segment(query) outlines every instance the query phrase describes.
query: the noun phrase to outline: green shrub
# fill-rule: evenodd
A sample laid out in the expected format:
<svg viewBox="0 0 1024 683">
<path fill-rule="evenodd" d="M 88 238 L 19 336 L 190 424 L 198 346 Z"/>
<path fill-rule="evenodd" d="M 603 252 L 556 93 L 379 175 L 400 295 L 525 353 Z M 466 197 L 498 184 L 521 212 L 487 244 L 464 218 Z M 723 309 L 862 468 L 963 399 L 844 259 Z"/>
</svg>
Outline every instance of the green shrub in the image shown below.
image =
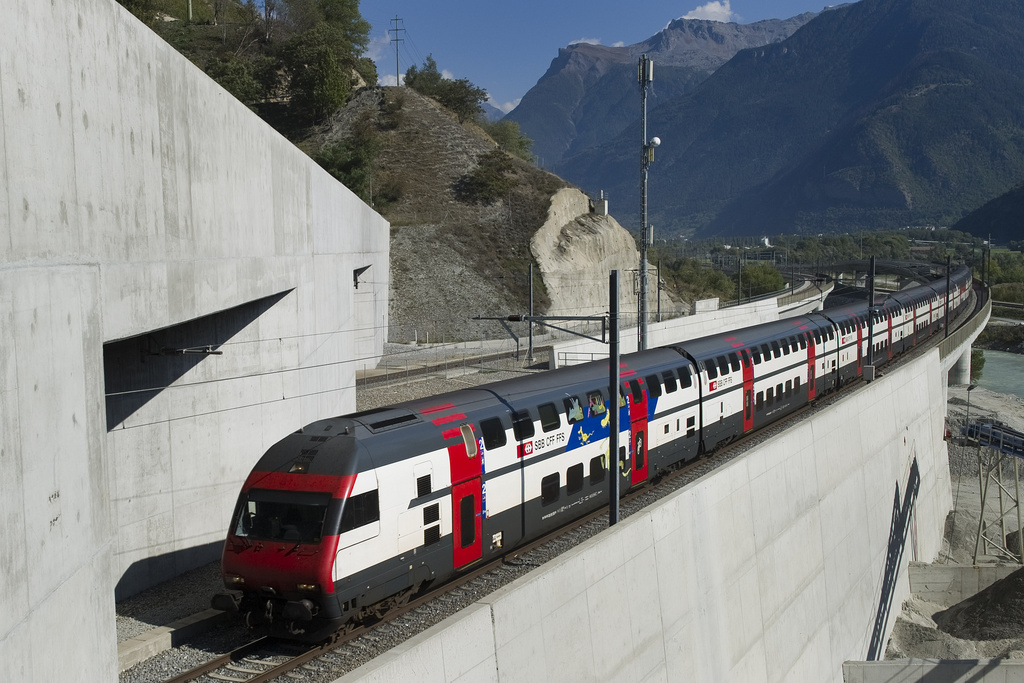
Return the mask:
<svg viewBox="0 0 1024 683">
<path fill-rule="evenodd" d="M 461 202 L 489 205 L 505 197 L 518 183 L 512 159 L 499 149 L 479 155 L 477 167 L 459 179 L 454 189 L 455 195 Z"/>
</svg>

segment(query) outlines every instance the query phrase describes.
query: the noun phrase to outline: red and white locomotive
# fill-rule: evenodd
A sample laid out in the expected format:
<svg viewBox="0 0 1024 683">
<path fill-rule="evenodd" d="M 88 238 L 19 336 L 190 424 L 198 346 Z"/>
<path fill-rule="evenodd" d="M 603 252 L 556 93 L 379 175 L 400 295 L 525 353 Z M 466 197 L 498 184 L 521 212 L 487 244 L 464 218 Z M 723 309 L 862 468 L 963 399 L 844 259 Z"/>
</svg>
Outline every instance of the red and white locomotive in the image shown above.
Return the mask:
<svg viewBox="0 0 1024 683">
<path fill-rule="evenodd" d="M 321 640 L 349 621 L 357 621 L 431 583 L 437 582 L 607 504 L 610 397 L 606 362 L 597 361 L 316 422 L 282 439 L 262 457 L 243 485 L 223 550 L 222 573 L 228 592 L 214 596 L 214 607 L 243 613 L 250 625 L 267 624 L 274 633 Z M 866 303 L 790 318 L 623 356 L 619 391 L 621 492 L 644 483 L 655 475 L 776 420 L 861 375 L 872 343 L 878 366 L 940 329 L 947 306 L 946 279 L 892 294 L 874 309 L 871 340 Z M 972 274 L 962 267 L 951 275 L 950 310 L 966 302 Z"/>
</svg>

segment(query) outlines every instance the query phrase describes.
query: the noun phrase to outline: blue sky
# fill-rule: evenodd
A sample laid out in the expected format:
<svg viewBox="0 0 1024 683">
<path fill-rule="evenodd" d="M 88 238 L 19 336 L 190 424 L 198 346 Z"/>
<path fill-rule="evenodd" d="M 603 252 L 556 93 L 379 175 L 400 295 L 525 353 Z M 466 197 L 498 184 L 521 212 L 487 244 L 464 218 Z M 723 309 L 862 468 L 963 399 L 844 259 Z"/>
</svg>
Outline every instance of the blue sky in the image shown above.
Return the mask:
<svg viewBox="0 0 1024 683">
<path fill-rule="evenodd" d="M 561 47 L 583 41 L 611 45 L 628 45 L 642 41 L 664 28 L 671 21 L 682 16 L 745 23 L 771 18 L 788 18 L 807 11 L 821 11 L 825 6 L 822 0 L 713 0 L 705 4 L 692 0 L 693 4 L 655 0 L 637 3 L 620 0 L 526 0 L 495 2 L 482 0 L 361 0 L 360 12 L 372 26 L 368 55 L 376 61 L 381 83 L 394 85 L 396 73 L 394 34 L 396 16 L 400 19 L 398 72 L 402 75 L 411 64 L 419 66 L 431 54 L 444 74 L 456 78 L 464 78 L 488 91 L 494 105 L 508 112 L 545 72 Z"/>
</svg>

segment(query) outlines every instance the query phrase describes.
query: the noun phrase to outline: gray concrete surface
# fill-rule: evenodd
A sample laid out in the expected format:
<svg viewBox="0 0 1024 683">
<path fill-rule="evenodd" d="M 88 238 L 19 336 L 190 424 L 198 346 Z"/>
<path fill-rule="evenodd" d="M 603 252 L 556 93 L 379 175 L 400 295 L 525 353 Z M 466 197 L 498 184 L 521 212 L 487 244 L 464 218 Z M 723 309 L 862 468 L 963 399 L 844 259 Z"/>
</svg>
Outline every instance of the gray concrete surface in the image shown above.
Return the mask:
<svg viewBox="0 0 1024 683">
<path fill-rule="evenodd" d="M 272 442 L 311 420 L 354 409 L 355 367 L 380 356 L 387 324 L 388 224 L 112 0 L 11 0 L 0 28 L 0 467 L 5 492 L 0 498 L 0 653 L 8 680 L 113 680 L 117 673 L 114 599 L 213 558 L 243 476 Z M 223 355 L 161 353 L 161 349 L 209 347 Z M 352 271 L 370 265 L 356 288 Z"/>
<path fill-rule="evenodd" d="M 997 565 L 991 566 L 969 565 L 947 565 L 911 563 L 909 570 L 910 591 L 917 597 L 932 603 L 946 607 L 954 605 L 972 596 L 1020 569 L 1020 565 Z"/>
<path fill-rule="evenodd" d="M 736 328 L 773 321 L 819 309 L 831 286 L 824 287 L 824 292 L 812 286 L 805 285 L 792 296 L 765 299 L 734 306 L 719 307 L 716 300 L 700 301 L 695 314 L 648 324 L 648 349 L 688 339 L 692 339 Z M 553 350 L 549 366 L 553 368 L 607 358 L 608 348 L 606 344 L 590 339 L 574 337 L 551 342 Z M 637 328 L 623 326 L 620 330 L 620 353 L 636 352 L 638 346 Z M 600 337 L 601 326 L 589 327 L 591 336 Z M 623 278 L 620 272 L 620 287 Z M 780 305 L 785 298 L 785 306 Z"/>
<path fill-rule="evenodd" d="M 995 659 L 955 660 L 920 659 L 906 659 L 893 661 L 863 662 L 848 662 L 843 665 L 844 683 L 917 683 L 923 681 L 930 683 L 1019 683 L 1024 681 L 1024 662 Z"/>
<path fill-rule="evenodd" d="M 842 681 L 844 661 L 865 658 L 873 642 L 873 624 L 879 620 L 882 647 L 909 589 L 907 563 L 934 559 L 941 547 L 943 522 L 952 500 L 944 434 L 945 390 L 937 350 L 860 388 L 845 400 L 814 415 L 675 494 L 637 514 L 410 641 L 401 649 L 341 678 L 339 682 L 408 680 L 593 681 Z M 904 542 L 893 542 L 894 503 L 904 504 L 916 460 L 920 481 L 905 529 L 913 528 Z"/>
</svg>

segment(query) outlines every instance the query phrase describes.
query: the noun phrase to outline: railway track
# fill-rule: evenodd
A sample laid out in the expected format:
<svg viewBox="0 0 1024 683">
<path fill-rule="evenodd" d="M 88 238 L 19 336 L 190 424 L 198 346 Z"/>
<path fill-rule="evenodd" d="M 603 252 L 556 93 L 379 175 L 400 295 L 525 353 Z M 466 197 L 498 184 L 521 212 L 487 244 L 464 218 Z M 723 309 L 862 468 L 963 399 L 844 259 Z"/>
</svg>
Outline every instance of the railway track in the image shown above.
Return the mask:
<svg viewBox="0 0 1024 683">
<path fill-rule="evenodd" d="M 270 681 L 285 675 L 298 680 L 330 681 L 379 656 L 399 643 L 430 627 L 607 528 L 608 512 L 606 507 L 578 519 L 568 525 L 479 567 L 421 595 L 409 596 L 372 623 L 336 635 L 333 641 L 313 647 L 303 647 L 292 642 L 266 638 L 256 640 L 171 679 L 167 683 L 207 680 L 241 682 Z M 780 433 L 808 415 L 831 405 L 865 383 L 859 379 L 842 388 L 805 406 L 767 428 L 741 438 L 718 449 L 708 456 L 685 464 L 654 481 L 631 491 L 620 500 L 620 518 L 624 519 L 739 456 L 750 448 Z M 914 358 L 939 343 L 944 335 L 937 333 L 919 347 L 892 361 L 890 368 Z M 967 306 L 951 327 L 956 328 L 973 315 L 974 306 Z M 322 677 L 316 672 L 325 668 L 331 672 Z M 321 660 L 320 667 L 309 664 Z"/>
</svg>

